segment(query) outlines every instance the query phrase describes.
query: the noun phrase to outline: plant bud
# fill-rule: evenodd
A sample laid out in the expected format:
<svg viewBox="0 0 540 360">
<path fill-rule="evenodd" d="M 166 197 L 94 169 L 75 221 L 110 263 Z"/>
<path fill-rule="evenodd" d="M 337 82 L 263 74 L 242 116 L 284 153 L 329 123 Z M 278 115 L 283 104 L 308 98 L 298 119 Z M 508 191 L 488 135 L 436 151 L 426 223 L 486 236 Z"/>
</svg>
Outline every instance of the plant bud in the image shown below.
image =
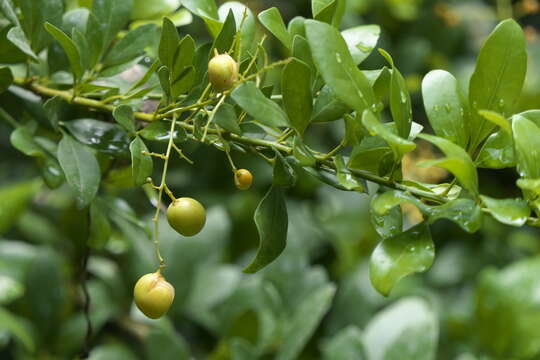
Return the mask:
<svg viewBox="0 0 540 360">
<path fill-rule="evenodd" d="M 250 188 L 252 184 L 253 178 L 251 172 L 245 169 L 240 169 L 235 172 L 235 174 L 234 179 L 236 187 L 241 190 L 246 190 Z"/>
<path fill-rule="evenodd" d="M 134 288 L 134 299 L 136 304 L 140 311 L 144 313 L 148 318 L 155 319 L 162 317 L 169 309 L 173 301 L 175 293 L 174 287 L 168 282 L 165 279 L 160 272 L 145 274 L 138 280 Z"/>
<path fill-rule="evenodd" d="M 183 236 L 193 236 L 200 232 L 204 226 L 206 221 L 206 215 L 204 206 L 196 200 L 191 198 L 184 197 L 175 200 L 168 207 L 166 215 L 170 226 Z"/>
<path fill-rule="evenodd" d="M 208 65 L 208 72 L 209 80 L 212 85 L 216 91 L 221 92 L 231 89 L 237 80 L 238 76 L 238 66 L 236 62 L 232 57 L 227 54 L 221 54 L 213 57 L 210 61 Z"/>
</svg>

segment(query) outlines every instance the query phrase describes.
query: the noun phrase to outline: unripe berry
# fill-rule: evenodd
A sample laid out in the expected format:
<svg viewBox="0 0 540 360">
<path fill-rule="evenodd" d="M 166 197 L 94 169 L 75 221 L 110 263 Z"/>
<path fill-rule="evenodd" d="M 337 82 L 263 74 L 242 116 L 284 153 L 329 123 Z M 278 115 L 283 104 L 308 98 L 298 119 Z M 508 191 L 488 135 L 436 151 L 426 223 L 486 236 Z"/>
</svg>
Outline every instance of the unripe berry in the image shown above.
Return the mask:
<svg viewBox="0 0 540 360">
<path fill-rule="evenodd" d="M 253 178 L 251 172 L 245 169 L 240 169 L 235 172 L 235 174 L 234 179 L 236 187 L 241 190 L 246 190 L 250 188 L 252 184 Z"/>
<path fill-rule="evenodd" d="M 173 301 L 175 293 L 174 287 L 168 282 L 165 279 L 160 272 L 145 274 L 138 280 L 134 288 L 134 299 L 136 304 L 140 311 L 144 313 L 148 318 L 155 319 L 162 317 L 169 309 Z"/>
<path fill-rule="evenodd" d="M 210 61 L 208 65 L 208 72 L 209 80 L 212 85 L 216 91 L 221 92 L 231 89 L 237 80 L 238 76 L 238 66 L 236 62 L 232 57 L 227 54 L 221 54 L 213 57 Z"/>
<path fill-rule="evenodd" d="M 174 200 L 168 207 L 166 215 L 170 226 L 183 236 L 193 236 L 200 232 L 205 225 L 206 217 L 205 208 L 197 200 L 190 198 L 185 197 Z"/>
</svg>

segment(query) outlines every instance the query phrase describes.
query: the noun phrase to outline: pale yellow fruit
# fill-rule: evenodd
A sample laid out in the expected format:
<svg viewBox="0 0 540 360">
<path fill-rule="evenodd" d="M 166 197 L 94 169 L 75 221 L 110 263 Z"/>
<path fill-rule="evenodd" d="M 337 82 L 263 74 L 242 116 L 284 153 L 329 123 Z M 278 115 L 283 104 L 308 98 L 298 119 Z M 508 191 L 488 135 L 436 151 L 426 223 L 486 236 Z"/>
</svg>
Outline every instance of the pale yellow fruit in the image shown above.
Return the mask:
<svg viewBox="0 0 540 360">
<path fill-rule="evenodd" d="M 213 57 L 210 61 L 208 65 L 208 72 L 209 80 L 212 85 L 216 91 L 221 92 L 231 89 L 234 85 L 238 78 L 238 66 L 236 62 L 232 57 L 227 54 L 221 54 Z"/>
<path fill-rule="evenodd" d="M 173 286 L 168 282 L 165 279 L 160 272 L 145 274 L 138 280 L 134 288 L 134 299 L 136 304 L 140 311 L 144 313 L 148 318 L 155 319 L 162 317 L 169 309 L 174 299 L 175 291 Z"/>
<path fill-rule="evenodd" d="M 178 198 L 169 205 L 166 215 L 170 226 L 183 236 L 193 236 L 200 232 L 204 226 L 206 221 L 206 214 L 204 206 L 196 200 L 191 198 L 184 197 L 182 198 Z"/>
</svg>

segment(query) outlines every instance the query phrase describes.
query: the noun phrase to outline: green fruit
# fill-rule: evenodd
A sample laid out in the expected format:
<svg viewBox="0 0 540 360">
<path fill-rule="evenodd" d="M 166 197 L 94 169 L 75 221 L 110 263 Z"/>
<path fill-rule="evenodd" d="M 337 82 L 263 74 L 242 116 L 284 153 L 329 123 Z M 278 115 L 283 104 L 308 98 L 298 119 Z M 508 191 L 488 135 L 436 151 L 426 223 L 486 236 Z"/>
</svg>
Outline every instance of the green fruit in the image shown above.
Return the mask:
<svg viewBox="0 0 540 360">
<path fill-rule="evenodd" d="M 204 226 L 206 221 L 206 217 L 205 208 L 197 201 L 191 198 L 184 197 L 174 200 L 169 206 L 167 210 L 167 218 L 170 226 L 183 236 L 193 236 L 200 232 Z"/>
<path fill-rule="evenodd" d="M 162 317 L 169 309 L 174 299 L 175 291 L 173 286 L 165 280 L 159 271 L 154 273 L 150 273 L 143 276 L 138 280 L 134 288 L 134 299 L 137 306 L 146 316 L 152 319 L 156 319 Z"/>
<path fill-rule="evenodd" d="M 213 57 L 210 61 L 208 65 L 208 72 L 209 80 L 212 85 L 216 91 L 221 92 L 231 89 L 234 85 L 238 78 L 238 66 L 236 62 L 232 57 L 227 54 L 221 54 Z"/>
</svg>

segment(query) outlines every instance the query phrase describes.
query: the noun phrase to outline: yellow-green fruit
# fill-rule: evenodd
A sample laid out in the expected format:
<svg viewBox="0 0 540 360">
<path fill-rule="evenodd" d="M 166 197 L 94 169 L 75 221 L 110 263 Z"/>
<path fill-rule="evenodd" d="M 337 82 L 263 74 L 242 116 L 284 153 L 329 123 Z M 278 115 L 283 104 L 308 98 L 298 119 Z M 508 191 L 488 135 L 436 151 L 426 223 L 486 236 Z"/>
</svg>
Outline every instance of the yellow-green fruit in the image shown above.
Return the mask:
<svg viewBox="0 0 540 360">
<path fill-rule="evenodd" d="M 238 76 L 238 66 L 236 62 L 232 57 L 227 54 L 221 54 L 213 57 L 210 61 L 208 65 L 208 72 L 209 80 L 212 85 L 216 91 L 221 92 L 231 89 L 237 80 Z"/>
<path fill-rule="evenodd" d="M 134 288 L 134 299 L 137 306 L 146 316 L 152 319 L 156 319 L 162 317 L 169 309 L 173 301 L 175 293 L 174 287 L 169 283 L 165 279 L 159 272 L 145 274 L 138 280 Z"/>
<path fill-rule="evenodd" d="M 251 172 L 245 169 L 240 169 L 235 172 L 235 174 L 234 179 L 236 187 L 241 190 L 246 190 L 250 188 L 252 184 L 253 178 Z"/>
<path fill-rule="evenodd" d="M 205 208 L 197 200 L 190 198 L 185 197 L 174 200 L 169 206 L 167 210 L 167 218 L 170 226 L 183 236 L 193 236 L 200 232 L 205 225 L 206 217 Z"/>
</svg>

